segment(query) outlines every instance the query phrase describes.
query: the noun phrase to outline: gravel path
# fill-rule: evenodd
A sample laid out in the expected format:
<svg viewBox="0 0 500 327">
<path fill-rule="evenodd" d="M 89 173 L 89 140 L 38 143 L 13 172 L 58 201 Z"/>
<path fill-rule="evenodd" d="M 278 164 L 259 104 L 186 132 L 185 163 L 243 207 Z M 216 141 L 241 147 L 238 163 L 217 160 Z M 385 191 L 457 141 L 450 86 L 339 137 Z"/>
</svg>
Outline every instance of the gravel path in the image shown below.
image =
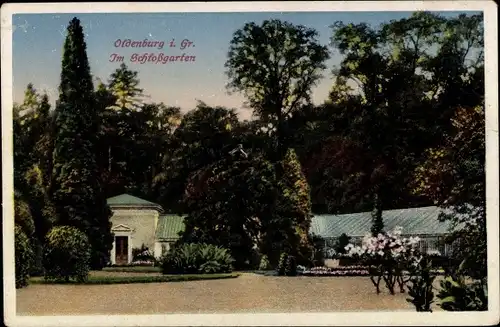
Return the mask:
<svg viewBox="0 0 500 327">
<path fill-rule="evenodd" d="M 357 311 L 362 310 L 373 311 L 387 310 L 392 311 L 408 310 L 414 311 L 413 306 L 406 301 L 407 294 L 397 294 L 393 296 L 387 293 L 377 294 L 368 277 L 275 277 L 244 273 L 239 278 L 222 280 L 208 280 L 167 283 L 100 285 L 54 285 L 34 284 L 17 291 L 17 310 L 19 315 L 35 315 L 140 314 L 195 313 L 282 312 Z"/>
</svg>

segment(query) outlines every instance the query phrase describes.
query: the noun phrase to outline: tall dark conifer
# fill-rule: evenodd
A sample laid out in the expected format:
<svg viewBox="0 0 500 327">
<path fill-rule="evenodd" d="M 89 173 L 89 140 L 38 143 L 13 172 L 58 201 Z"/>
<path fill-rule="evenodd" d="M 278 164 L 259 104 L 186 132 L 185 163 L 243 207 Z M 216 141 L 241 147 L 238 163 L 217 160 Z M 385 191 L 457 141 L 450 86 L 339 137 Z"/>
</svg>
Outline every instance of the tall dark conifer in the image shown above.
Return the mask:
<svg viewBox="0 0 500 327">
<path fill-rule="evenodd" d="M 87 56 L 83 30 L 78 19 L 74 17 L 68 25 L 62 62 L 61 83 L 59 89 L 59 97 L 56 107 L 56 118 L 55 122 L 56 132 L 53 157 L 54 171 L 53 197 L 58 219 L 57 225 L 68 225 L 77 227 L 87 234 L 91 245 L 91 265 L 93 269 L 101 269 L 107 261 L 112 244 L 111 224 L 109 220 L 111 213 L 102 189 L 96 158 L 96 148 L 99 119 L 92 80 Z"/>
</svg>

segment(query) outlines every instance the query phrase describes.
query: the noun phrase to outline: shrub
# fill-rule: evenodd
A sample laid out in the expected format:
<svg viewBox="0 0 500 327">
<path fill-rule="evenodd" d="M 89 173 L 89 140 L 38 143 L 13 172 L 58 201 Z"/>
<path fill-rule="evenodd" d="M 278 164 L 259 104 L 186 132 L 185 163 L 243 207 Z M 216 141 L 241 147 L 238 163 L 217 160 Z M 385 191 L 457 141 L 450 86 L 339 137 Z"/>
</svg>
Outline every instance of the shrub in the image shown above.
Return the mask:
<svg viewBox="0 0 500 327">
<path fill-rule="evenodd" d="M 323 266 L 325 261 L 325 251 L 324 247 L 325 245 L 325 241 L 321 236 L 312 234 L 314 235 L 311 236 L 314 250 L 312 261 L 312 266 Z"/>
<path fill-rule="evenodd" d="M 286 261 L 287 263 L 288 254 L 286 253 L 282 253 L 279 260 L 277 268 L 277 272 L 278 276 L 283 276 L 285 275 Z"/>
<path fill-rule="evenodd" d="M 174 246 L 162 259 L 161 265 L 163 274 L 203 274 L 224 273 L 232 271 L 232 264 L 233 260 L 227 249 L 222 248 L 214 245 L 191 243 Z"/>
<path fill-rule="evenodd" d="M 466 282 L 464 277 L 459 276 L 453 277 L 450 276 L 440 282 L 441 288 L 437 296 L 440 300 L 440 307 L 447 311 L 484 311 L 488 310 L 488 304 L 487 285 L 486 280 L 476 280 L 470 283 Z"/>
<path fill-rule="evenodd" d="M 43 259 L 43 263 L 45 271 L 45 279 L 49 280 L 66 281 L 73 279 L 79 282 L 84 282 L 88 278 L 90 255 L 90 245 L 87 236 L 82 232 L 74 227 L 64 226 L 59 226 L 51 229 L 47 235 L 46 239 Z"/>
<path fill-rule="evenodd" d="M 376 289 L 378 295 L 380 292 L 380 282 L 383 280 L 390 293 L 394 295 L 396 283 L 399 285 L 400 291 L 403 294 L 405 285 L 409 279 L 404 277 L 404 271 L 417 261 L 420 256 L 416 247 L 420 239 L 417 237 L 401 238 L 402 231 L 402 227 L 397 227 L 391 232 L 381 233 L 376 236 L 372 236 L 368 234 L 364 237 L 362 246 L 354 246 L 352 243 L 346 246 L 347 253 L 346 256 L 359 261 L 362 265 L 369 266 L 370 278 Z"/>
<path fill-rule="evenodd" d="M 268 255 L 263 255 L 260 262 L 259 269 L 259 270 L 263 271 L 270 270 L 271 268 L 269 260 L 267 256 Z"/>
<path fill-rule="evenodd" d="M 133 248 L 132 251 L 132 255 L 133 261 L 149 261 L 154 262 L 155 258 L 153 254 L 149 249 L 149 248 L 142 244 L 143 245 L 139 248 Z"/>
<path fill-rule="evenodd" d="M 28 284 L 30 274 L 29 274 L 33 259 L 33 252 L 30 246 L 30 241 L 26 235 L 19 226 L 15 226 L 15 266 L 16 288 L 21 288 L 27 286 Z"/>
<path fill-rule="evenodd" d="M 43 245 L 35 238 L 36 239 L 32 239 L 31 244 L 32 244 L 31 248 L 33 249 L 33 259 L 32 264 L 30 268 L 30 275 L 31 277 L 38 276 L 43 276 L 44 274 L 43 263 Z"/>
<path fill-rule="evenodd" d="M 337 255 L 338 254 L 345 254 L 347 250 L 345 249 L 346 247 L 350 242 L 350 237 L 348 236 L 344 233 L 342 233 L 336 242 L 334 249 Z"/>
<path fill-rule="evenodd" d="M 412 277 L 410 278 L 408 287 L 409 291 L 408 293 L 410 298 L 406 300 L 415 306 L 417 312 L 432 312 L 431 305 L 434 301 L 433 283 L 436 276 L 432 272 L 432 264 L 431 259 L 427 257 L 424 257 L 414 265 L 410 271 Z"/>
<path fill-rule="evenodd" d="M 296 276 L 297 274 L 297 264 L 296 257 L 294 256 L 289 255 L 286 260 L 286 263 L 284 272 L 285 276 Z"/>
</svg>

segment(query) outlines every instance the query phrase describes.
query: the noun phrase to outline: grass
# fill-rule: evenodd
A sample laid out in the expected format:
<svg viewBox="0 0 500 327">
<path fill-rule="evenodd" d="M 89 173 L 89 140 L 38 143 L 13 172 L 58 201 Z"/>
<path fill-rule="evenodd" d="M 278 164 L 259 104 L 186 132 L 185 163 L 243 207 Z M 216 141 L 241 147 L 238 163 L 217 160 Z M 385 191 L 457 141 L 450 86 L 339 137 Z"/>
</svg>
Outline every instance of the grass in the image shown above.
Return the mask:
<svg viewBox="0 0 500 327">
<path fill-rule="evenodd" d="M 106 267 L 101 271 L 112 272 L 119 272 L 136 273 L 134 272 L 141 273 L 157 273 L 161 272 L 161 267 L 145 266 L 129 266 L 125 267 Z"/>
<path fill-rule="evenodd" d="M 30 284 L 74 284 L 97 285 L 122 284 L 141 283 L 153 283 L 176 282 L 188 281 L 203 280 L 225 279 L 232 278 L 236 278 L 241 274 L 235 273 L 228 273 L 224 274 L 206 274 L 172 275 L 150 276 L 89 276 L 88 280 L 84 282 L 68 281 L 70 282 L 62 281 L 48 281 L 41 277 L 35 277 L 30 279 Z"/>
</svg>

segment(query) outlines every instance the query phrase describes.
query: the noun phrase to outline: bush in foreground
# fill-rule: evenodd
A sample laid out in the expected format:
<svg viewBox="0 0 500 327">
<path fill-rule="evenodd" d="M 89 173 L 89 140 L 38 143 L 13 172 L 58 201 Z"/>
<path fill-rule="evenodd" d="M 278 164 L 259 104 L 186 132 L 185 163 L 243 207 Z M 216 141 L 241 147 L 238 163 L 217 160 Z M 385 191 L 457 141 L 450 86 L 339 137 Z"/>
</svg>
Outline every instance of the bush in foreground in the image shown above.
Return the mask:
<svg viewBox="0 0 500 327">
<path fill-rule="evenodd" d="M 45 273 L 45 279 L 49 280 L 64 281 L 69 282 L 72 278 L 79 282 L 83 282 L 87 279 L 90 268 L 89 264 L 90 258 L 90 245 L 87 236 L 82 232 L 74 227 L 64 226 L 59 226 L 50 230 L 46 237 L 46 243 L 44 251 L 43 262 Z"/>
<path fill-rule="evenodd" d="M 174 247 L 163 257 L 161 265 L 163 274 L 204 274 L 227 273 L 232 271 L 232 265 L 233 259 L 229 253 L 228 250 L 214 245 L 204 244 L 189 243 Z"/>
<path fill-rule="evenodd" d="M 24 287 L 28 285 L 30 268 L 33 260 L 33 253 L 31 248 L 29 239 L 19 226 L 15 226 L 15 266 L 16 288 L 20 288 Z"/>
<path fill-rule="evenodd" d="M 467 282 L 463 276 L 449 276 L 440 282 L 441 288 L 437 294 L 437 298 L 440 299 L 440 304 L 441 308 L 447 311 L 488 311 L 488 293 L 486 280 L 472 280 L 471 282 Z"/>
</svg>

